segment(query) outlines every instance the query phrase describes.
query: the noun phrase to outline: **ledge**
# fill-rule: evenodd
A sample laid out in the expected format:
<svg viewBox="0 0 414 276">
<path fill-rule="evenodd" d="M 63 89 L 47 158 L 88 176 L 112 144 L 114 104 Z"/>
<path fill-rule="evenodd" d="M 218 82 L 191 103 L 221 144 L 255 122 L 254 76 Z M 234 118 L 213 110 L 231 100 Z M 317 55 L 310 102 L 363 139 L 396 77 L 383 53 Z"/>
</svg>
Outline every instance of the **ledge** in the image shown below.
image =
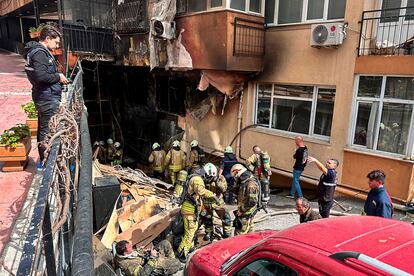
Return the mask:
<svg viewBox="0 0 414 276">
<path fill-rule="evenodd" d="M 401 162 L 414 164 L 414 161 L 410 160 L 405 160 L 400 157 L 388 155 L 386 155 L 374 152 L 364 150 L 360 149 L 348 148 L 344 148 L 344 152 L 348 152 L 358 154 L 370 156 L 378 158 L 387 159 L 395 161 L 399 161 Z"/>
</svg>

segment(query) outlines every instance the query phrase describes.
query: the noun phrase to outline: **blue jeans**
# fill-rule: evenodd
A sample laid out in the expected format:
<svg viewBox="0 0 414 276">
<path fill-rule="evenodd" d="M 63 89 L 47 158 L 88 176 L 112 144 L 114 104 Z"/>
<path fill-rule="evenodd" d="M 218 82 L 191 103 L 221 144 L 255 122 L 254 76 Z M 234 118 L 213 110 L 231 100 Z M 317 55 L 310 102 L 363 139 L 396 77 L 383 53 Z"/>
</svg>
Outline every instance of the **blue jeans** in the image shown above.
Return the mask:
<svg viewBox="0 0 414 276">
<path fill-rule="evenodd" d="M 293 177 L 292 184 L 290 192 L 290 195 L 295 196 L 296 192 L 298 196 L 299 197 L 303 197 L 303 196 L 300 184 L 300 177 L 302 172 L 303 171 L 294 169 L 293 172 Z"/>
</svg>

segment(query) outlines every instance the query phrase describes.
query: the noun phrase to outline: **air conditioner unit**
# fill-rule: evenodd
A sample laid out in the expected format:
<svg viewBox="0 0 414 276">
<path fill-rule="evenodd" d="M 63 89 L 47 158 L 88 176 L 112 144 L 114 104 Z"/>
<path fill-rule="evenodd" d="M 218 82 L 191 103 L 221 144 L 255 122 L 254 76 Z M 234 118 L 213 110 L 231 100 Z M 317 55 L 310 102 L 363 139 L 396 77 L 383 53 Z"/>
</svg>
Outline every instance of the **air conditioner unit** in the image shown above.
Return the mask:
<svg viewBox="0 0 414 276">
<path fill-rule="evenodd" d="M 170 22 L 157 20 L 152 20 L 151 23 L 151 29 L 152 35 L 158 38 L 166 39 L 168 40 L 175 39 L 176 37 L 176 25 L 174 21 Z"/>
<path fill-rule="evenodd" d="M 327 23 L 325 24 L 313 24 L 311 28 L 310 44 L 314 47 L 324 47 L 337 46 L 343 43 L 345 36 L 344 26 L 339 23 Z"/>
</svg>

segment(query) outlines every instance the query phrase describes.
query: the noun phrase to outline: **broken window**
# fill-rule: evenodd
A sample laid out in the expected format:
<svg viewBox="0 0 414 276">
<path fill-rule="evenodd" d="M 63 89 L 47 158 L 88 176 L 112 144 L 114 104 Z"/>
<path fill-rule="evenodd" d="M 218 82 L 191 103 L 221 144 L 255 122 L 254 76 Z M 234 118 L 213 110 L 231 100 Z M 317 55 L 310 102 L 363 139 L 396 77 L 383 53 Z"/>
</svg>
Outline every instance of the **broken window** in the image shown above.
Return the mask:
<svg viewBox="0 0 414 276">
<path fill-rule="evenodd" d="M 412 155 L 412 148 L 413 140 L 409 139 L 412 126 L 411 120 L 414 103 L 414 97 L 412 96 L 414 92 L 414 77 L 359 76 L 358 81 L 358 92 L 356 100 L 356 108 L 353 133 L 353 145 L 363 146 L 368 149 L 384 152 L 410 156 Z"/>
<path fill-rule="evenodd" d="M 335 95 L 336 91 L 335 88 L 330 88 L 307 86 L 270 84 L 258 84 L 256 115 L 256 123 L 266 127 L 281 131 L 303 134 L 322 138 L 331 136 L 331 130 L 334 106 Z"/>
</svg>

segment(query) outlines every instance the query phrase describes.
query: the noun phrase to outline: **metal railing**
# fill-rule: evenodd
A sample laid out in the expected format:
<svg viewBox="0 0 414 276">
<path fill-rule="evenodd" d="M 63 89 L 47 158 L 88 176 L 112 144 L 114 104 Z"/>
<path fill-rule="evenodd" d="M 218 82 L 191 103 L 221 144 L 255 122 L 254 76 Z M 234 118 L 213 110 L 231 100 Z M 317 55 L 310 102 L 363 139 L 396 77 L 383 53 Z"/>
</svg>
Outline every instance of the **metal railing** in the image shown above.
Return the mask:
<svg viewBox="0 0 414 276">
<path fill-rule="evenodd" d="M 33 213 L 30 222 L 29 230 L 25 240 L 22 257 L 16 274 L 21 276 L 36 275 L 44 275 L 46 270 L 47 275 L 93 275 L 92 230 L 92 156 L 86 112 L 83 108 L 77 122 L 80 135 L 79 147 L 80 157 L 80 166 L 75 166 L 79 169 L 71 170 L 70 204 L 67 213 L 62 214 L 67 217 L 66 221 L 53 236 L 52 231 L 52 223 L 56 218 L 56 197 L 53 191 L 52 184 L 60 174 L 56 172 L 57 162 L 62 162 L 60 153 L 62 149 L 61 139 L 57 138 L 53 143 L 49 152 Z M 74 80 L 73 84 L 69 85 L 65 106 L 70 110 L 75 102 L 83 104 L 83 93 L 82 72 L 80 69 Z M 75 160 L 63 160 L 69 164 L 73 164 Z M 79 179 L 78 186 L 74 179 Z"/>
<path fill-rule="evenodd" d="M 66 46 L 66 49 L 77 52 L 82 52 L 98 54 L 108 54 L 112 55 L 114 53 L 113 38 L 113 30 L 111 29 L 92 27 L 70 24 L 63 24 L 63 33 Z"/>
<path fill-rule="evenodd" d="M 358 50 L 358 55 L 414 55 L 414 7 L 405 7 L 403 8 L 382 9 L 380 10 L 364 11 L 362 15 L 360 34 L 360 38 Z"/>
<path fill-rule="evenodd" d="M 144 33 L 149 31 L 149 23 L 147 11 L 147 0 L 133 0 L 135 1 L 130 1 L 120 4 L 115 7 L 116 21 L 115 20 L 116 29 L 117 33 L 121 34 L 140 33 Z"/>
<path fill-rule="evenodd" d="M 254 21 L 241 18 L 235 17 L 234 22 L 234 29 L 233 52 L 233 56 L 258 57 L 263 57 L 265 53 L 265 28 L 264 24 Z"/>
</svg>

